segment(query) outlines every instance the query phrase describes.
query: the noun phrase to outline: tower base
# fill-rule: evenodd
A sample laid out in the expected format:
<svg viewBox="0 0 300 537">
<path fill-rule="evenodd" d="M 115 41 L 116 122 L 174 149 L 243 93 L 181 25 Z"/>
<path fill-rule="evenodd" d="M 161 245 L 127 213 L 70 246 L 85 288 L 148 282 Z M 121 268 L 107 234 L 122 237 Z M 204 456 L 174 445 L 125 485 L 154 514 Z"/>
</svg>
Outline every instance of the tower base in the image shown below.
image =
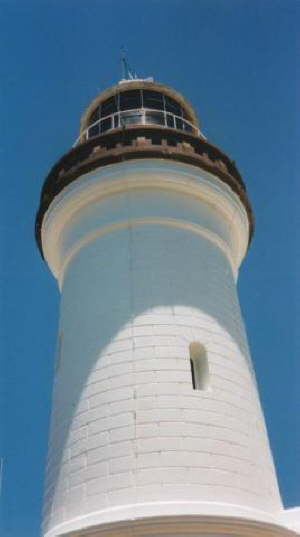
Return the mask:
<svg viewBox="0 0 300 537">
<path fill-rule="evenodd" d="M 120 509 L 110 509 L 74 519 L 67 523 L 62 524 L 46 533 L 45 537 L 85 537 L 201 537 L 298 537 L 299 533 L 281 525 L 278 518 L 278 523 L 274 520 L 268 520 L 269 516 L 264 513 L 251 510 L 246 514 L 244 507 L 215 504 L 201 505 L 197 504 L 197 511 L 203 510 L 203 514 L 194 514 L 196 505 L 189 502 L 185 505 L 169 502 L 164 505 L 146 504 L 124 506 L 121 514 Z M 154 512 L 169 513 L 158 516 L 153 516 Z M 183 511 L 183 506 L 187 514 L 175 514 Z M 204 514 L 206 510 L 209 514 Z"/>
</svg>

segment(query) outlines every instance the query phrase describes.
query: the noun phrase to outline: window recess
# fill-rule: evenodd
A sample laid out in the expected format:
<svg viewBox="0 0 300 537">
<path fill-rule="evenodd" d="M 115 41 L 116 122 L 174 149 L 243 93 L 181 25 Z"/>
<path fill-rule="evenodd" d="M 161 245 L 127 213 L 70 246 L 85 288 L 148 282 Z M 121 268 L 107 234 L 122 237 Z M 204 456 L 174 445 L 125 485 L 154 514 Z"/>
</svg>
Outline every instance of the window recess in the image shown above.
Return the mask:
<svg viewBox="0 0 300 537">
<path fill-rule="evenodd" d="M 190 344 L 189 349 L 189 353 L 192 385 L 194 390 L 207 390 L 209 387 L 209 370 L 208 365 L 207 354 L 204 346 L 200 342 L 195 341 Z"/>
</svg>

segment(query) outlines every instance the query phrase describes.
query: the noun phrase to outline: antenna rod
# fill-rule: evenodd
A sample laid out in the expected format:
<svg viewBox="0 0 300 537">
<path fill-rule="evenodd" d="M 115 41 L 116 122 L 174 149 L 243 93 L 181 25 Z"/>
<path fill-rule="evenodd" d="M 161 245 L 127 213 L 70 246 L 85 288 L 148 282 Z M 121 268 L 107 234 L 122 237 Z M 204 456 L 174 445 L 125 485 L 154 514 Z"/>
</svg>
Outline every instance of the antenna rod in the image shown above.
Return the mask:
<svg viewBox="0 0 300 537">
<path fill-rule="evenodd" d="M 124 46 L 122 46 L 120 52 L 121 70 L 122 75 L 122 79 L 125 79 L 126 77 L 126 63 L 125 54 L 125 50 Z"/>
<path fill-rule="evenodd" d="M 121 62 L 122 74 L 123 80 L 132 80 L 138 78 L 136 72 L 132 70 L 128 63 L 126 57 L 125 48 L 123 45 L 121 48 Z"/>
</svg>

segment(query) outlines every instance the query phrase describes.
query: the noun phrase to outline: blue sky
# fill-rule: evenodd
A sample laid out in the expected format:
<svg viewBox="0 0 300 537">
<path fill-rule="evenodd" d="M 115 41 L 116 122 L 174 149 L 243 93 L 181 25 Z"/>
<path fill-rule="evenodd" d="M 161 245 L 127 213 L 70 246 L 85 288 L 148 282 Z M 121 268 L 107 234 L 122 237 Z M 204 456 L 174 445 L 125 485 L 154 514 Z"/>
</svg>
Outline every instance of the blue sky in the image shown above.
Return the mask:
<svg viewBox="0 0 300 537">
<path fill-rule="evenodd" d="M 296 180 L 299 169 L 299 141 L 298 116 L 299 67 L 296 62 L 299 48 L 299 2 L 294 0 L 166 0 L 32 1 L 2 0 L 0 4 L 1 30 L 1 146 L 2 193 L 1 200 L 1 300 L 2 420 L 1 451 L 4 461 L 1 501 L 3 537 L 38 537 L 47 437 L 59 297 L 55 282 L 40 257 L 34 241 L 33 229 L 41 185 L 51 166 L 70 147 L 77 136 L 80 114 L 97 93 L 117 82 L 121 76 L 119 57 L 121 45 L 126 45 L 130 62 L 140 76 L 150 76 L 179 90 L 191 101 L 198 113 L 204 134 L 236 161 L 248 188 L 256 218 L 256 232 L 248 256 L 241 269 L 239 285 L 241 303 L 284 502 L 286 506 L 300 505 L 299 416 L 299 336 L 296 331 L 300 321 L 299 299 L 299 184 Z"/>
</svg>

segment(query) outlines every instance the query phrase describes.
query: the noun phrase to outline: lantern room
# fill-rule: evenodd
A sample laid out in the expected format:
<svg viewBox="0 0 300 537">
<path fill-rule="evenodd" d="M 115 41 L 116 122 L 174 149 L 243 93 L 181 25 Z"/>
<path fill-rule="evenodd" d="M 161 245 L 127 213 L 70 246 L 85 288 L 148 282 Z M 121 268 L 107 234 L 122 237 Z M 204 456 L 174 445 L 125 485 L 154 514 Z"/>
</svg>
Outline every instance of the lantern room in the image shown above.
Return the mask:
<svg viewBox="0 0 300 537">
<path fill-rule="evenodd" d="M 76 143 L 77 144 L 100 135 L 114 129 L 121 129 L 128 126 L 139 125 L 159 126 L 187 132 L 205 138 L 199 130 L 197 117 L 191 106 L 182 95 L 165 85 L 142 79 L 122 80 L 117 85 L 102 93 L 92 102 L 82 117 L 81 124 L 80 136 Z"/>
</svg>

